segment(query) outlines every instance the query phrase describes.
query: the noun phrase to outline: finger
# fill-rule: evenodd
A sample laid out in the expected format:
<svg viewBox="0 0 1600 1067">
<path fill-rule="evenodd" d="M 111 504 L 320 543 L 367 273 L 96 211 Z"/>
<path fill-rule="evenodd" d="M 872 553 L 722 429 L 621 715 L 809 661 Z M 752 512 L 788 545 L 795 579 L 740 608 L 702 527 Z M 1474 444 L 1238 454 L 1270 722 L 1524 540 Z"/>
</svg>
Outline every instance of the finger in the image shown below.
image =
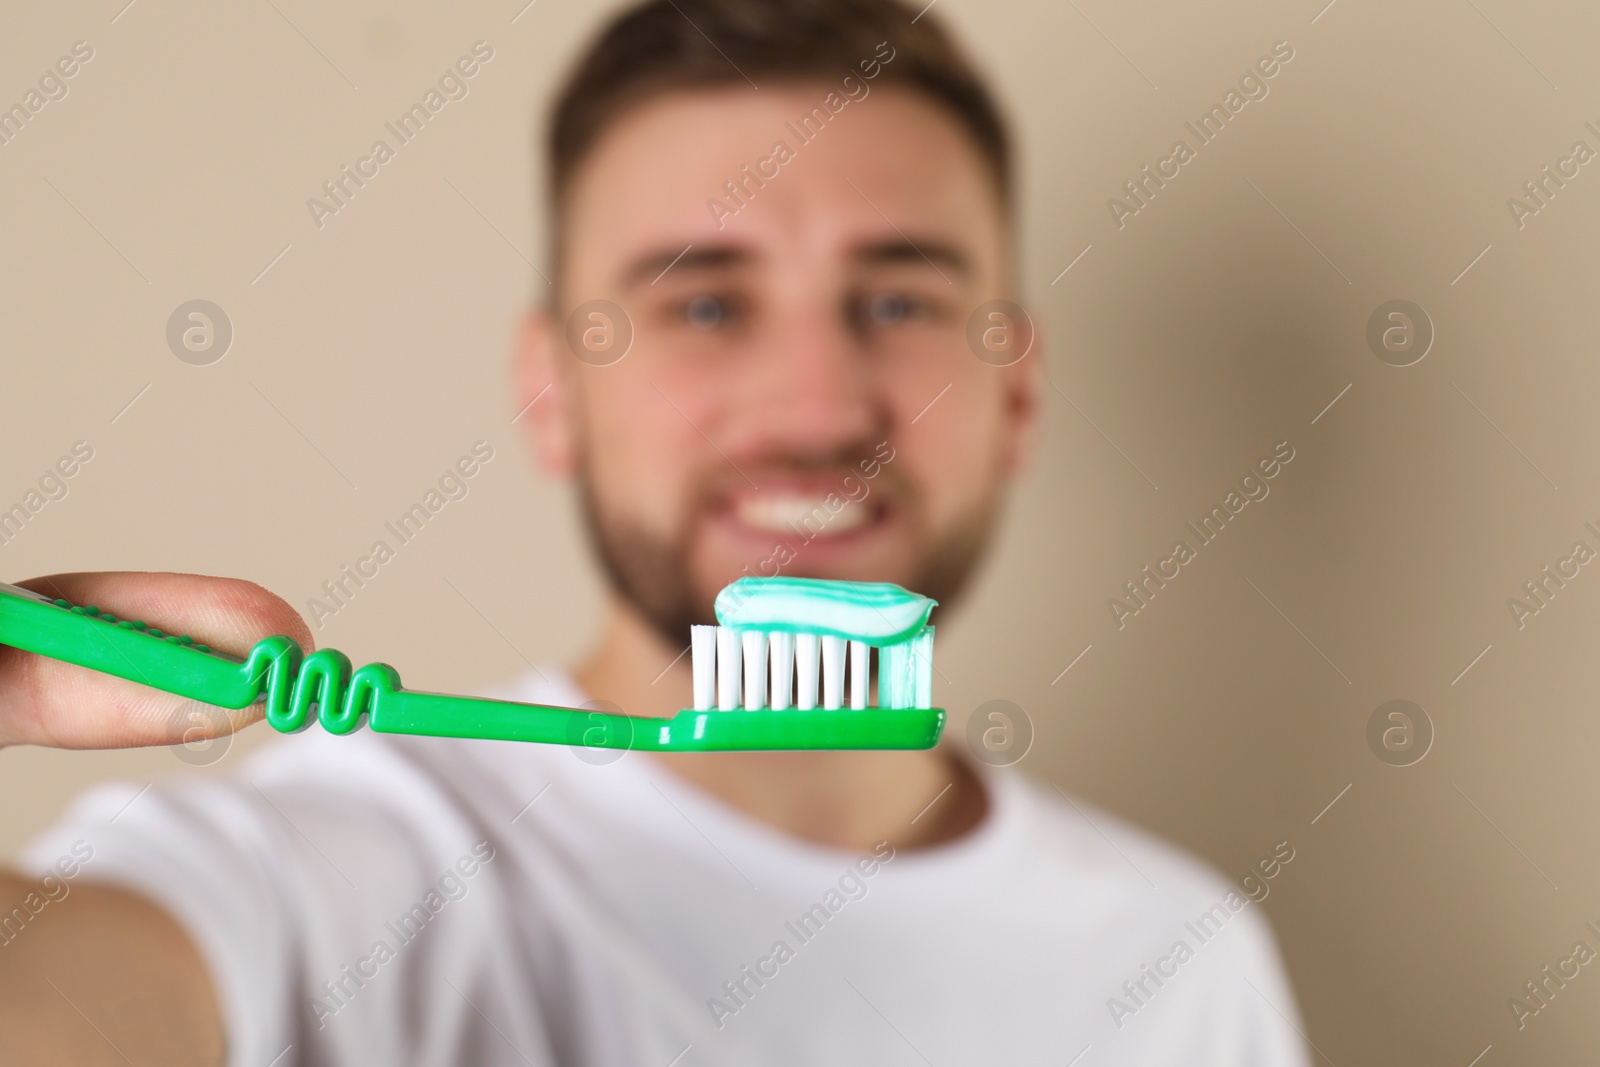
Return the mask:
<svg viewBox="0 0 1600 1067">
<path fill-rule="evenodd" d="M 243 657 L 260 638 L 273 635 L 288 636 L 309 651 L 315 644 L 305 621 L 287 602 L 255 583 L 246 580 L 177 573 L 151 572 L 85 572 L 52 575 L 16 583 L 25 588 L 78 605 L 93 605 L 122 618 L 144 620 L 168 633 L 186 634 L 209 646 Z"/>
</svg>

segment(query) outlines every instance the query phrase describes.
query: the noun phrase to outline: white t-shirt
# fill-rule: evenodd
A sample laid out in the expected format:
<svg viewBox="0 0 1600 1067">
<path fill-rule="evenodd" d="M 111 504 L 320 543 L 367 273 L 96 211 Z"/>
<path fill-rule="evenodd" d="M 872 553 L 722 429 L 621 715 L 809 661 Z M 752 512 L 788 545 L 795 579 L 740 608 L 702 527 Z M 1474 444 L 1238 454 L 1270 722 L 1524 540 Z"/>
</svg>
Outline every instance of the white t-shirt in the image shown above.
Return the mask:
<svg viewBox="0 0 1600 1067">
<path fill-rule="evenodd" d="M 41 874 L 81 841 L 93 850 L 77 877 L 126 884 L 163 904 L 194 937 L 216 981 L 234 1067 L 432 1064 L 686 1067 L 869 1064 L 880 1067 L 956 1064 L 1304 1067 L 1295 1006 L 1262 911 L 1199 862 L 1080 801 L 1074 805 L 1012 771 L 982 773 L 992 804 L 983 824 L 959 840 L 929 849 L 846 852 L 792 839 L 679 779 L 651 757 L 553 746 L 358 733 L 338 738 L 314 730 L 270 744 L 236 777 L 155 788 L 103 787 L 81 798 L 62 821 L 30 846 L 24 864 Z M 548 669 L 492 695 L 575 707 L 585 699 L 568 677 Z"/>
</svg>

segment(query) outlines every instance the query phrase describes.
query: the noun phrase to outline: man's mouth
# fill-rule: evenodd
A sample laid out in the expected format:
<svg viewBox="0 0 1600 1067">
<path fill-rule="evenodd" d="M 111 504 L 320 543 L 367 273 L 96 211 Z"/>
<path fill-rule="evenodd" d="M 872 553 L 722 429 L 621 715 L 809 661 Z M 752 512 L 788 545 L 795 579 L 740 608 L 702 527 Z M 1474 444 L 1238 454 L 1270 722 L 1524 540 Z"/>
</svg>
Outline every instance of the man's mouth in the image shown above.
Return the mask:
<svg viewBox="0 0 1600 1067">
<path fill-rule="evenodd" d="M 878 518 L 876 502 L 852 499 L 840 493 L 818 493 L 780 490 L 776 491 L 757 491 L 741 494 L 733 501 L 732 513 L 740 524 L 752 530 L 777 534 L 801 533 L 807 537 L 836 537 L 864 528 Z"/>
<path fill-rule="evenodd" d="M 920 547 L 916 532 L 915 498 L 880 469 L 868 478 L 846 466 L 829 469 L 799 469 L 776 466 L 746 468 L 749 479 L 725 480 L 700 502 L 690 536 L 690 550 L 705 574 L 725 582 L 727 574 L 743 568 L 744 573 L 765 576 L 785 575 L 871 581 L 906 581 L 914 571 Z"/>
</svg>

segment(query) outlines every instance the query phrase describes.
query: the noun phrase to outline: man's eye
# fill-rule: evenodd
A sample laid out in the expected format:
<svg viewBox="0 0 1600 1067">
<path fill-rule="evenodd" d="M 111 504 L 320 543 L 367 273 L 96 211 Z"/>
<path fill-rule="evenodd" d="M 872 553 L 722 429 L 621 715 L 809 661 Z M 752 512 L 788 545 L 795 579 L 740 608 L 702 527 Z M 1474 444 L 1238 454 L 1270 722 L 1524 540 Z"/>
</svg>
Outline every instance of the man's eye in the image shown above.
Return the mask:
<svg viewBox="0 0 1600 1067">
<path fill-rule="evenodd" d="M 860 313 L 864 325 L 870 327 L 887 327 L 901 324 L 924 316 L 925 309 L 918 300 L 899 293 L 879 293 L 868 298 L 862 305 Z"/>
<path fill-rule="evenodd" d="M 709 296 L 700 296 L 691 300 L 684 308 L 684 317 L 691 325 L 701 329 L 712 329 L 727 323 L 733 315 L 733 309 L 728 301 L 721 298 Z"/>
</svg>

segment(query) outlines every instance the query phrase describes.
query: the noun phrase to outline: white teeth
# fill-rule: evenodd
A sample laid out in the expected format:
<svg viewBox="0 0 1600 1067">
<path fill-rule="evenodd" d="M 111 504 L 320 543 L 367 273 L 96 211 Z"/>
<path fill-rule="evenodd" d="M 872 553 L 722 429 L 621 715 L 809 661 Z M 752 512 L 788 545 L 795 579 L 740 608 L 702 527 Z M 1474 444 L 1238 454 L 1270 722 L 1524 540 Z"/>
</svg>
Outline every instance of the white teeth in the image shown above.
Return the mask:
<svg viewBox="0 0 1600 1067">
<path fill-rule="evenodd" d="M 735 507 L 738 521 L 749 527 L 769 532 L 800 534 L 808 538 L 838 534 L 859 528 L 869 522 L 871 516 L 868 507 L 839 494 L 817 496 L 788 493 L 742 496 Z"/>
<path fill-rule="evenodd" d="M 796 707 L 800 710 L 816 709 L 818 697 L 818 677 L 820 646 L 818 635 L 811 633 L 800 633 L 795 636 L 795 648 L 797 679 Z"/>
<path fill-rule="evenodd" d="M 801 632 L 741 630 L 727 627 L 695 625 L 690 629 L 695 710 L 789 710 L 792 691 L 795 711 L 844 708 L 848 659 L 848 708 L 862 710 L 872 706 L 870 696 L 872 648 L 867 642 Z M 930 625 L 911 639 L 878 649 L 878 708 L 931 708 L 933 629 Z"/>
<path fill-rule="evenodd" d="M 771 684 L 770 708 L 780 712 L 789 708 L 794 675 L 794 634 L 780 631 L 769 634 Z"/>
<path fill-rule="evenodd" d="M 691 636 L 694 710 L 710 710 L 715 700 L 715 674 L 716 648 L 718 627 L 707 625 L 693 625 L 691 629 Z"/>
<path fill-rule="evenodd" d="M 764 705 L 767 682 L 767 635 L 760 631 L 744 631 L 742 635 L 744 672 L 744 710 L 760 710 Z"/>
</svg>

